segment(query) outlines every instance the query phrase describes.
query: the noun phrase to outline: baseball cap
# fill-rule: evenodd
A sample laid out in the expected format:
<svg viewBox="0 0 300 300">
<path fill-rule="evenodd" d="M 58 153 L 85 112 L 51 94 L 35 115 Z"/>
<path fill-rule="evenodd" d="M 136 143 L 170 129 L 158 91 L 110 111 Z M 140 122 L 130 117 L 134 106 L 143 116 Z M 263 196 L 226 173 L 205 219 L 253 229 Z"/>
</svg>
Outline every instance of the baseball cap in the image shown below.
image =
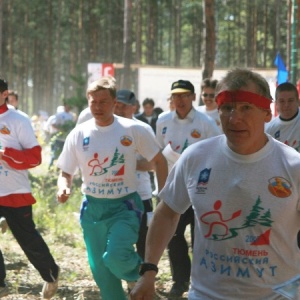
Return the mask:
<svg viewBox="0 0 300 300">
<path fill-rule="evenodd" d="M 117 102 L 121 102 L 127 105 L 135 105 L 136 101 L 135 95 L 132 91 L 124 89 L 122 90 L 118 90 L 116 95 L 117 97 Z"/>
<path fill-rule="evenodd" d="M 190 92 L 194 94 L 194 86 L 190 81 L 184 80 L 179 80 L 175 82 L 174 81 L 171 87 L 171 94 L 178 93 Z"/>
</svg>

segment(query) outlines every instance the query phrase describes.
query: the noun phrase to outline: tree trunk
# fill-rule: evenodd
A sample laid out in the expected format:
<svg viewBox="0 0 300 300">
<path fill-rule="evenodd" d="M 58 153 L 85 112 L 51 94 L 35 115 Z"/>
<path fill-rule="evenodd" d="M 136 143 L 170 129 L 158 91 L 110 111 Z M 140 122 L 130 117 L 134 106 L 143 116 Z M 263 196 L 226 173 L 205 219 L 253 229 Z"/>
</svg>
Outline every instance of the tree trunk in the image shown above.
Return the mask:
<svg viewBox="0 0 300 300">
<path fill-rule="evenodd" d="M 253 52 L 252 54 L 253 49 L 252 44 L 253 46 L 253 35 L 252 37 L 253 31 L 253 5 L 252 1 L 247 1 L 246 8 L 247 6 L 246 15 L 246 21 L 247 19 L 246 28 L 246 36 L 247 34 L 246 43 L 246 47 L 248 50 L 249 51 L 245 51 L 246 59 L 245 58 L 246 63 L 246 67 L 249 67 L 252 63 L 252 58 Z"/>
<path fill-rule="evenodd" d="M 268 25 L 269 25 L 267 16 L 268 14 L 268 6 L 266 2 L 264 5 L 264 16 L 263 25 L 265 38 L 263 44 L 263 60 L 262 64 L 263 68 L 266 68 L 267 54 L 267 42 L 269 34 L 268 33 Z"/>
<path fill-rule="evenodd" d="M 292 2 L 291 0 L 287 0 L 288 9 L 287 20 L 287 38 L 286 61 L 286 65 L 288 70 L 291 70 L 291 36 L 292 28 L 291 30 L 292 14 Z M 279 47 L 277 51 L 281 50 L 280 49 Z M 284 60 L 284 55 L 283 58 Z"/>
<path fill-rule="evenodd" d="M 252 54 L 251 67 L 257 67 L 257 31 L 257 8 L 256 10 L 257 5 L 256 4 L 256 0 L 252 0 L 253 8 L 253 27 L 252 36 L 254 37 L 253 39 L 252 46 L 253 44 L 252 50 Z"/>
<path fill-rule="evenodd" d="M 142 1 L 140 0 L 136 0 L 136 32 L 135 36 L 136 42 L 136 52 L 135 61 L 137 64 L 141 64 L 142 52 Z"/>
<path fill-rule="evenodd" d="M 48 29 L 47 36 L 47 59 L 46 68 L 47 72 L 46 83 L 46 92 L 45 90 L 46 98 L 47 100 L 52 102 L 53 98 L 53 64 L 52 66 L 53 58 L 53 15 L 52 4 L 52 0 L 48 0 L 48 14 L 47 29 Z"/>
<path fill-rule="evenodd" d="M 203 38 L 202 37 L 203 31 L 202 20 L 200 17 L 200 11 L 194 5 L 193 10 L 192 30 L 192 36 L 194 36 L 194 38 L 192 41 L 192 63 L 193 67 L 199 67 L 200 65 L 201 56 L 202 42 Z"/>
<path fill-rule="evenodd" d="M 215 45 L 216 41 L 215 30 L 214 7 L 214 0 L 204 0 L 203 3 L 204 7 L 203 8 L 204 20 L 205 24 L 204 29 L 204 60 L 203 65 L 202 78 L 209 78 L 213 76 L 214 67 L 215 61 Z"/>
<path fill-rule="evenodd" d="M 175 66 L 180 66 L 181 56 L 181 0 L 175 0 L 175 5 L 174 9 L 175 13 L 174 17 L 175 19 L 175 39 L 174 43 L 175 51 Z"/>
<path fill-rule="evenodd" d="M 131 62 L 131 39 L 132 9 L 132 5 L 131 0 L 124 0 L 124 30 L 123 47 L 124 45 L 123 52 L 123 59 L 122 59 L 124 67 L 123 72 L 121 79 L 121 86 L 119 87 L 126 89 L 130 89 L 131 87 L 131 74 L 130 70 Z"/>
<path fill-rule="evenodd" d="M 148 21 L 147 26 L 147 38 L 146 36 L 147 44 L 147 64 L 155 64 L 157 60 L 156 52 L 157 50 L 157 24 L 158 20 L 157 11 L 157 1 L 155 0 L 149 0 L 148 5 L 147 11 L 148 11 L 147 17 Z"/>
</svg>

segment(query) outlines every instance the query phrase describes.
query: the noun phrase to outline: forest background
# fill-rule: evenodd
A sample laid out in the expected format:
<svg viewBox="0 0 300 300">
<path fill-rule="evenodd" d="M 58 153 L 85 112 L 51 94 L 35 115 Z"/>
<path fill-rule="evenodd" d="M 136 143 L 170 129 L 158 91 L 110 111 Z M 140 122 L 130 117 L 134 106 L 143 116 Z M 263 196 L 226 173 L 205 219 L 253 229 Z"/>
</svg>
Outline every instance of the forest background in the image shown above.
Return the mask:
<svg viewBox="0 0 300 300">
<path fill-rule="evenodd" d="M 279 51 L 288 68 L 293 71 L 293 78 L 299 78 L 297 48 L 300 36 L 300 0 L 140 0 L 29 0 L 0 0 L 0 75 L 8 80 L 10 88 L 18 91 L 20 98 L 20 108 L 30 115 L 37 114 L 41 109 L 51 114 L 56 111 L 56 107 L 66 100 L 75 106 L 79 112 L 86 105 L 85 92 L 88 78 L 87 64 L 91 62 L 106 63 L 114 63 L 115 73 L 120 88 L 129 88 L 136 92 L 138 83 L 137 76 L 139 67 L 147 66 L 199 69 L 199 76 L 212 77 L 214 69 L 227 69 L 238 66 L 259 69 L 275 68 L 274 59 Z"/>
<path fill-rule="evenodd" d="M 20 109 L 32 115 L 42 110 L 52 114 L 65 98 L 80 110 L 86 105 L 85 92 L 88 77 L 86 64 L 93 62 L 114 64 L 116 77 L 120 88 L 129 88 L 136 91 L 138 69 L 144 66 L 182 68 L 198 69 L 200 77 L 213 76 L 214 70 L 222 69 L 226 70 L 235 66 L 259 69 L 274 69 L 274 59 L 279 51 L 289 70 L 298 65 L 299 58 L 297 52 L 300 36 L 300 0 L 130 0 L 0 0 L 0 75 L 8 79 L 10 88 L 18 91 L 20 98 Z M 48 171 L 49 147 L 44 147 L 44 164 L 34 169 L 31 175 L 32 190 L 37 202 L 34 208 L 35 220 L 38 228 L 45 238 L 62 271 L 59 290 L 55 299 L 66 300 L 99 299 L 99 291 L 91 275 L 87 262 L 82 235 L 78 221 L 78 214 L 80 203 L 80 179 L 76 178 L 71 198 L 66 205 L 58 205 L 55 198 L 56 190 L 57 170 Z M 7 270 L 7 281 L 11 293 L 6 299 L 26 299 L 35 300 L 39 299 L 42 286 L 41 278 L 28 261 L 9 231 L 1 237 L 1 249 L 4 253 Z M 157 281 L 158 292 L 156 299 L 164 299 L 172 284 L 168 260 L 165 255 L 159 265 L 160 271 Z M 296 78 L 300 77 L 300 72 L 296 68 Z M 186 293 L 182 299 L 186 299 Z"/>
</svg>

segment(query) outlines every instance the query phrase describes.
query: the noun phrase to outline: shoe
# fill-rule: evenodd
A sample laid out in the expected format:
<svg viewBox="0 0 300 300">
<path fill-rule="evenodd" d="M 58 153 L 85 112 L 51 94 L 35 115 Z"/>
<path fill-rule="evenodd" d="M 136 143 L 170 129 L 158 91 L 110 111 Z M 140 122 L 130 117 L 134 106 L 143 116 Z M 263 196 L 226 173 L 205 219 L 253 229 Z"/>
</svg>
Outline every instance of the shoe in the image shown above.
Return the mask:
<svg viewBox="0 0 300 300">
<path fill-rule="evenodd" d="M 42 298 L 45 299 L 51 299 L 55 294 L 57 292 L 58 286 L 59 276 L 60 270 L 59 268 L 58 273 L 56 280 L 52 282 L 45 282 L 42 291 Z"/>
<path fill-rule="evenodd" d="M 7 231 L 8 227 L 8 225 L 6 219 L 2 217 L 1 219 L 0 217 L 0 225 L 1 231 L 3 234 Z"/>
<path fill-rule="evenodd" d="M 188 291 L 189 289 L 189 282 L 175 282 L 172 287 L 169 293 L 169 296 L 176 297 L 180 297 L 184 294 L 183 293 Z"/>
<path fill-rule="evenodd" d="M 9 293 L 9 288 L 6 286 L 2 287 L 0 287 L 0 298 L 7 296 Z"/>
</svg>

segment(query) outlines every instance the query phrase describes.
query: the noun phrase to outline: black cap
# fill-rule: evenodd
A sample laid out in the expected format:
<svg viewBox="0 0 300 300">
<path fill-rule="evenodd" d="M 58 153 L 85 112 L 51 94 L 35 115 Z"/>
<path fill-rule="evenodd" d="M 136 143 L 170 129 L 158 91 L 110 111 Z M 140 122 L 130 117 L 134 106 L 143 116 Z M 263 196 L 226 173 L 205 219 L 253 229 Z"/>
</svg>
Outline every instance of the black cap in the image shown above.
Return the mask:
<svg viewBox="0 0 300 300">
<path fill-rule="evenodd" d="M 184 80 L 179 80 L 175 82 L 174 82 L 171 87 L 171 94 L 178 93 L 190 92 L 194 94 L 194 86 L 190 81 Z"/>
<path fill-rule="evenodd" d="M 118 90 L 116 95 L 117 97 L 117 102 L 121 102 L 127 105 L 134 105 L 136 104 L 136 100 L 135 95 L 132 91 L 123 89 L 124 90 Z"/>
</svg>

